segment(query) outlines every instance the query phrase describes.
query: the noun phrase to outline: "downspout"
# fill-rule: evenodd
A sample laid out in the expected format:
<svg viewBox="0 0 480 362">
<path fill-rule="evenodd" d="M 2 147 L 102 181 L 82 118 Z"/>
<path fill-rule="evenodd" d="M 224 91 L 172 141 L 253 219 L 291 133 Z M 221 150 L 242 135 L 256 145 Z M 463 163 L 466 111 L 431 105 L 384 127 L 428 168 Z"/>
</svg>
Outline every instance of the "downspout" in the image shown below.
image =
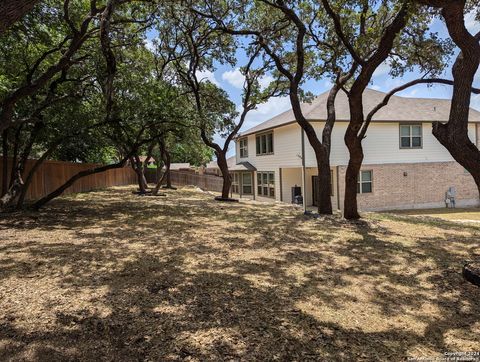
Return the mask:
<svg viewBox="0 0 480 362">
<path fill-rule="evenodd" d="M 340 210 L 341 210 L 341 206 L 340 189 L 340 182 L 339 171 L 339 167 L 337 164 L 336 169 L 336 176 L 337 200 L 337 209 Z"/>
<path fill-rule="evenodd" d="M 283 200 L 283 193 L 282 176 L 282 168 L 279 168 L 279 179 L 280 195 L 280 202 L 284 201 Z"/>
<path fill-rule="evenodd" d="M 302 127 L 301 133 L 301 137 L 302 157 L 302 176 L 303 202 L 303 209 L 305 215 L 307 213 L 306 198 L 306 169 L 305 164 L 306 166 L 305 159 L 305 136 L 303 128 Z"/>
</svg>

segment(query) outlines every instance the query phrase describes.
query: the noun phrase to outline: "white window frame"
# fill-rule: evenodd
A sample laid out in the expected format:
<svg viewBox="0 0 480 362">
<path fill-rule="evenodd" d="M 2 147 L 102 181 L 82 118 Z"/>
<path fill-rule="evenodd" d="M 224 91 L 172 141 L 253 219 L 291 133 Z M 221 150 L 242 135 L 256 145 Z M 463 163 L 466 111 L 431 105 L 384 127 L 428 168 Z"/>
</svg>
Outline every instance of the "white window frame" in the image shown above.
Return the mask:
<svg viewBox="0 0 480 362">
<path fill-rule="evenodd" d="M 239 194 L 239 177 L 237 172 L 235 172 L 231 174 L 232 178 L 232 183 L 231 185 L 232 193 L 237 194 Z"/>
<path fill-rule="evenodd" d="M 239 139 L 239 152 L 240 158 L 247 158 L 248 156 L 248 138 L 246 137 Z"/>
<path fill-rule="evenodd" d="M 399 128 L 399 145 L 400 149 L 422 149 L 423 147 L 423 127 L 421 123 L 408 124 L 404 123 L 400 123 Z M 413 127 L 419 127 L 420 129 L 420 135 L 418 136 L 414 136 L 413 133 Z M 420 139 L 420 146 L 413 146 L 413 138 L 417 138 L 419 137 Z M 409 130 L 409 135 L 407 136 L 402 136 L 402 128 L 406 128 L 407 126 Z M 405 139 L 403 138 L 409 139 L 410 145 L 411 146 L 403 146 L 402 143 L 402 139 Z"/>
<path fill-rule="evenodd" d="M 252 195 L 254 190 L 253 187 L 253 177 L 252 173 L 248 172 L 242 172 L 241 175 L 241 180 L 242 194 L 245 195 Z M 245 183 L 245 178 L 243 177 L 247 175 L 249 179 L 249 182 L 251 183 Z M 245 192 L 245 187 L 249 187 L 250 188 L 250 192 Z"/>
<path fill-rule="evenodd" d="M 357 194 L 369 194 L 373 193 L 373 170 L 361 170 L 359 173 L 358 177 L 357 186 Z M 369 172 L 370 174 L 370 180 L 366 181 L 364 181 L 362 176 L 363 172 Z M 364 192 L 363 189 L 363 184 L 367 184 L 368 182 L 370 185 L 370 191 L 368 192 Z"/>
<path fill-rule="evenodd" d="M 270 155 L 274 154 L 274 136 L 273 131 L 268 131 L 270 132 L 263 132 L 265 133 L 257 134 L 255 137 L 256 156 Z M 271 135 L 270 151 L 268 148 L 268 136 Z M 263 143 L 263 137 L 265 137 L 265 148 L 264 150 Z"/>
<path fill-rule="evenodd" d="M 275 171 L 263 171 L 261 172 L 257 172 L 257 192 L 258 196 L 273 198 L 275 198 Z M 264 182 L 266 179 L 266 183 Z"/>
</svg>

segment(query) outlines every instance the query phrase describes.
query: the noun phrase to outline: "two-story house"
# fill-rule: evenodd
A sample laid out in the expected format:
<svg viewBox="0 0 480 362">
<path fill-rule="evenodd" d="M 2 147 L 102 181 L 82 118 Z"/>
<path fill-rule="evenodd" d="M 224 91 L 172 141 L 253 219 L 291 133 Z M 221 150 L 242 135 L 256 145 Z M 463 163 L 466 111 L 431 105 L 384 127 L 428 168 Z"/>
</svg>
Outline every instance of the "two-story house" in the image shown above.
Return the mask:
<svg viewBox="0 0 480 362">
<path fill-rule="evenodd" d="M 444 99 L 410 98 L 393 96 L 386 107 L 382 108 L 374 117 L 363 142 L 364 160 L 358 183 L 358 198 L 360 210 L 438 207 L 445 206 L 446 193 L 449 188 L 454 188 L 457 206 L 478 205 L 479 201 L 477 188 L 470 174 L 454 160 L 447 150 L 433 136 L 431 130 L 433 121 L 447 122 L 451 101 Z M 306 185 L 301 191 L 308 205 L 315 205 L 315 180 L 317 172 L 315 155 L 306 137 L 302 137 L 302 131 L 294 117 L 293 112 L 289 110 L 242 133 L 236 138 L 236 166 L 233 173 L 233 193 L 261 200 L 292 202 L 292 187 Z M 332 134 L 331 164 L 332 180 L 332 201 L 334 208 L 342 209 L 343 205 L 346 166 L 349 159 L 349 153 L 344 141 L 344 135 L 348 125 L 349 115 L 348 101 L 344 92 L 340 92 L 335 103 L 337 119 Z M 329 93 L 324 93 L 315 98 L 312 103 L 302 104 L 305 117 L 313 124 L 320 138 L 326 117 L 326 100 Z M 473 143 L 480 147 L 480 112 L 471 109 L 469 123 L 469 135 Z M 364 104 L 365 114 L 382 100 L 386 93 L 368 89 L 364 92 Z M 304 145 L 305 168 L 302 165 L 302 141 Z"/>
</svg>

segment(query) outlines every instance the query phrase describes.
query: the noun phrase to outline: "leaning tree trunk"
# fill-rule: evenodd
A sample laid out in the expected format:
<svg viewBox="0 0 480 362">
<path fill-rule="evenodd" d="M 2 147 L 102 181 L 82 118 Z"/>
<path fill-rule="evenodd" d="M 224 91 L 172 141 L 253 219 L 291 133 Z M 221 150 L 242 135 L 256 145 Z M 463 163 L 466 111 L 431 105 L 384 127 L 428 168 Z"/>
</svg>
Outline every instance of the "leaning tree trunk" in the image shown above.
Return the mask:
<svg viewBox="0 0 480 362">
<path fill-rule="evenodd" d="M 52 192 L 34 203 L 31 209 L 38 210 L 46 204 L 55 198 L 59 196 L 66 190 L 71 186 L 78 180 L 84 177 L 94 174 L 104 172 L 108 170 L 119 168 L 123 167 L 127 161 L 129 157 L 126 157 L 118 163 L 104 166 L 96 167 L 97 168 L 82 171 L 73 176 L 62 185 Z"/>
<path fill-rule="evenodd" d="M 228 199 L 231 187 L 232 182 L 230 172 L 229 174 L 228 166 L 226 158 L 226 154 L 222 152 L 215 152 L 217 157 L 217 163 L 221 171 L 223 180 L 222 191 L 222 199 Z"/>
</svg>

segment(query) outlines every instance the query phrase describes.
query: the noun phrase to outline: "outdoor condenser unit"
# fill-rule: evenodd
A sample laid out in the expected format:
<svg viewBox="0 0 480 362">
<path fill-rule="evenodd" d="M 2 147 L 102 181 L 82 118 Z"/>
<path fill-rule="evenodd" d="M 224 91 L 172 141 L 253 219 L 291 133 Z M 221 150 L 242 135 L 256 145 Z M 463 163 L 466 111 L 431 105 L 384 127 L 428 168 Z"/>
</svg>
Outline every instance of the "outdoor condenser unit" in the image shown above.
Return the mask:
<svg viewBox="0 0 480 362">
<path fill-rule="evenodd" d="M 302 204 L 303 202 L 301 187 L 296 185 L 291 188 L 292 199 L 292 203 L 297 204 Z"/>
<path fill-rule="evenodd" d="M 447 209 L 448 208 L 455 208 L 456 204 L 456 188 L 452 186 L 453 187 L 449 187 L 446 193 L 446 197 L 445 201 Z"/>
</svg>

